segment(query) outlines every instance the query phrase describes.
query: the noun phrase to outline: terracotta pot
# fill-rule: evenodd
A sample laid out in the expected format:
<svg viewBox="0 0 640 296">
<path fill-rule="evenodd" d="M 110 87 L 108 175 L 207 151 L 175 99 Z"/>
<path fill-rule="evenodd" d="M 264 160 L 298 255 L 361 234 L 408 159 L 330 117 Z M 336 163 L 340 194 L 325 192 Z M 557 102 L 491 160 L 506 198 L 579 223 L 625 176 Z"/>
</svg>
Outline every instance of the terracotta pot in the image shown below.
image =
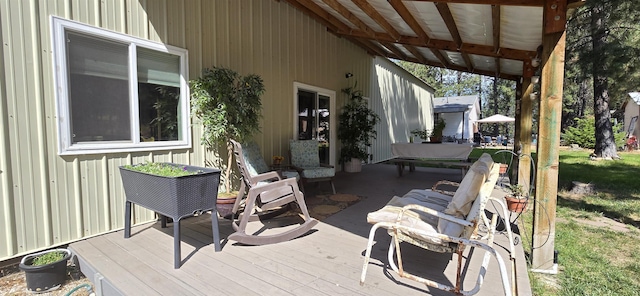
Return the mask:
<svg viewBox="0 0 640 296">
<path fill-rule="evenodd" d="M 509 211 L 519 213 L 524 212 L 528 203 L 528 199 L 520 199 L 509 196 L 506 196 L 505 199 L 507 203 L 507 207 Z"/>
</svg>

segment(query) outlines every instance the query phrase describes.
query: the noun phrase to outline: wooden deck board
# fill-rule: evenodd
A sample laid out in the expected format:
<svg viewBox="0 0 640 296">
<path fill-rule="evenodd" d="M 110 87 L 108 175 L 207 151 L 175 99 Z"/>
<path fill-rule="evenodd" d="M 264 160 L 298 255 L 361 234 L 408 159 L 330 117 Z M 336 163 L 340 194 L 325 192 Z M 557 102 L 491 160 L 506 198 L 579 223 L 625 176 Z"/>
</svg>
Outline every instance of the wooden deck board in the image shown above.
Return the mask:
<svg viewBox="0 0 640 296">
<path fill-rule="evenodd" d="M 233 232 L 229 220 L 219 219 L 222 241 L 222 252 L 215 252 L 212 240 L 210 214 L 182 220 L 181 254 L 182 262 L 180 269 L 173 269 L 173 227 L 161 228 L 159 222 L 135 226 L 130 239 L 124 239 L 122 230 L 74 243 L 70 247 L 80 258 L 87 270 L 100 273 L 112 287 L 103 291 L 120 291 L 125 295 L 404 295 L 452 295 L 401 277 L 388 269 L 386 252 L 390 239 L 384 230 L 378 230 L 364 287 L 359 285 L 359 281 L 370 225 L 366 223 L 366 213 L 380 208 L 394 195 L 403 194 L 414 188 L 427 188 L 442 177 L 441 172 L 430 179 L 436 169 L 418 168 L 416 173 L 398 179 L 394 165 L 369 165 L 359 174 L 349 174 L 335 179 L 336 187 L 341 193 L 365 196 L 364 200 L 326 219 L 305 236 L 278 244 L 259 246 L 247 246 L 225 239 Z M 455 256 L 432 253 L 410 245 L 402 245 L 406 269 L 446 283 L 455 280 Z M 495 261 L 492 261 L 479 296 L 503 294 L 499 283 Z M 519 254 L 518 281 L 520 285 L 520 295 L 531 295 L 523 255 Z M 285 230 L 295 226 L 282 226 L 282 221 L 271 220 L 263 230 L 260 223 L 252 224 L 248 231 L 262 231 L 266 234 Z M 471 262 L 467 271 L 473 278 L 465 280 L 465 288 L 474 283 L 478 264 Z M 504 255 L 503 242 L 498 242 L 497 248 Z M 476 252 L 472 258 L 482 259 L 482 252 Z M 457 174 L 449 170 L 444 172 L 455 178 Z M 375 186 L 371 186 L 371 180 L 377 180 Z M 153 285 L 159 281 L 165 282 L 158 286 Z M 498 235 L 503 240 L 505 235 Z"/>
</svg>

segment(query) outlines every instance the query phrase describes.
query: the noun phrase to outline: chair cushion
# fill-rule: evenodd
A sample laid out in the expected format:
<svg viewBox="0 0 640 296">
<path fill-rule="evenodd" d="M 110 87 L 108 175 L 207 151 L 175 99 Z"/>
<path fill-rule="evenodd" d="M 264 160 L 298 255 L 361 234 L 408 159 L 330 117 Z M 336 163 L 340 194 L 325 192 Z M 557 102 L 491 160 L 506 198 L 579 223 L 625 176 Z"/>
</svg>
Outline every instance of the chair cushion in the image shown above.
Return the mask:
<svg viewBox="0 0 640 296">
<path fill-rule="evenodd" d="M 320 167 L 318 144 L 318 140 L 290 140 L 290 144 L 291 164 L 295 166 L 304 168 L 309 167 Z"/>
<path fill-rule="evenodd" d="M 319 178 L 323 178 L 332 177 L 336 174 L 334 168 L 330 167 L 303 167 L 302 176 L 304 178 L 310 179 Z"/>
<path fill-rule="evenodd" d="M 416 204 L 430 208 L 437 211 L 443 211 L 452 197 L 429 190 L 414 189 L 402 197 L 395 196 L 388 202 L 386 206 L 379 210 L 374 212 L 370 212 L 367 216 L 367 222 L 373 224 L 380 222 L 396 222 L 398 215 L 403 207 L 410 204 Z M 413 211 L 407 211 L 400 222 L 400 224 L 409 227 L 414 227 L 423 231 L 433 234 L 437 233 L 438 218 L 434 216 L 423 214 Z M 435 244 L 444 244 L 440 239 L 432 236 L 425 236 L 419 235 L 422 239 Z"/>
<path fill-rule="evenodd" d="M 471 167 L 461 182 L 452 199 L 444 211 L 446 214 L 463 219 L 468 215 L 472 205 L 479 193 L 481 187 L 485 181 L 489 174 L 493 161 L 490 155 L 485 153 Z M 463 230 L 463 226 L 456 223 L 453 223 L 444 219 L 440 219 L 438 226 L 439 232 L 450 236 L 457 237 L 461 235 Z"/>
<path fill-rule="evenodd" d="M 261 154 L 259 147 L 256 142 L 250 142 L 242 145 L 242 152 L 248 172 L 253 176 L 255 176 L 269 171 L 269 168 Z"/>
</svg>

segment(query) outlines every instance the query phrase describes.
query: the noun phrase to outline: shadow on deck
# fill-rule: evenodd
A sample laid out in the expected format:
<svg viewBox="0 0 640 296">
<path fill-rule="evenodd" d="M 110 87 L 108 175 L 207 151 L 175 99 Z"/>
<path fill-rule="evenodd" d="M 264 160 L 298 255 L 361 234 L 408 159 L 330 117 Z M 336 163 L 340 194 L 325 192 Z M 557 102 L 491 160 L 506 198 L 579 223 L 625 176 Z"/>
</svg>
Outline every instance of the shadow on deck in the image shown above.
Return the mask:
<svg viewBox="0 0 640 296">
<path fill-rule="evenodd" d="M 83 273 L 93 281 L 96 289 L 106 295 L 381 295 L 448 295 L 452 294 L 401 278 L 388 267 L 386 251 L 391 238 L 382 231 L 378 231 L 365 284 L 360 286 L 359 281 L 370 225 L 365 222 L 367 213 L 379 209 L 394 195 L 403 195 L 413 188 L 428 188 L 441 179 L 460 181 L 460 170 L 423 168 L 399 177 L 395 166 L 382 164 L 363 166 L 363 172 L 354 174 L 340 172 L 336 175 L 335 184 L 338 193 L 354 194 L 365 198 L 361 201 L 325 219 L 304 236 L 284 243 L 261 246 L 240 245 L 225 238 L 233 232 L 229 220 L 220 219 L 220 229 L 222 240 L 222 251 L 215 253 L 212 241 L 210 215 L 206 214 L 182 221 L 181 255 L 182 263 L 180 269 L 173 269 L 173 226 L 162 229 L 159 222 L 140 225 L 133 228 L 131 238 L 124 239 L 122 230 L 73 243 L 69 247 L 78 257 Z M 403 253 L 408 271 L 454 285 L 456 265 L 451 255 L 431 252 L 409 245 L 403 245 Z M 521 245 L 516 245 L 518 295 L 531 295 L 526 263 Z M 481 290 L 477 295 L 503 295 L 496 264 L 492 260 Z M 483 252 L 477 251 L 466 267 L 467 278 L 463 285 L 468 288 L 474 286 Z M 252 230 L 267 233 L 275 227 L 279 232 L 287 228 L 296 216 L 269 222 Z M 495 246 L 508 264 L 506 235 L 497 234 Z M 326 193 L 325 183 L 307 189 L 307 195 Z M 472 250 L 465 251 L 466 258 Z"/>
</svg>

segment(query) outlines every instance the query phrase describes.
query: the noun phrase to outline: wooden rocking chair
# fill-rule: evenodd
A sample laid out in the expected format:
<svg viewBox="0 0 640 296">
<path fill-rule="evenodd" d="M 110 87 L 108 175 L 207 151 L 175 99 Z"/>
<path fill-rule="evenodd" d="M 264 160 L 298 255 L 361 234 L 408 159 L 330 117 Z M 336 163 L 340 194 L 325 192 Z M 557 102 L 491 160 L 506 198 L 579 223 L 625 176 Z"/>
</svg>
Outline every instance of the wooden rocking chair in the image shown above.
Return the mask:
<svg viewBox="0 0 640 296">
<path fill-rule="evenodd" d="M 236 231 L 227 238 L 248 245 L 258 245 L 271 244 L 290 240 L 308 232 L 318 221 L 310 217 L 309 213 L 304 200 L 304 195 L 299 189 L 296 177 L 283 179 L 275 171 L 268 171 L 254 176 L 249 168 L 256 168 L 255 164 L 250 164 L 246 161 L 257 158 L 244 156 L 242 145 L 235 141 L 231 140 L 234 147 L 234 154 L 242 179 L 241 187 L 232 211 L 233 215 L 232 227 Z M 246 228 L 249 222 L 276 217 L 288 209 L 290 204 L 296 202 L 303 215 L 304 223 L 293 229 L 278 234 L 268 235 L 246 234 Z"/>
<path fill-rule="evenodd" d="M 492 246 L 496 225 L 497 215 L 493 215 L 486 238 L 486 243 L 476 239 L 479 224 L 487 219 L 484 213 L 485 206 L 496 184 L 499 174 L 499 164 L 493 162 L 491 156 L 485 153 L 470 169 L 453 196 L 441 193 L 436 190 L 413 190 L 402 197 L 395 197 L 382 209 L 368 214 L 367 221 L 373 225 L 370 232 L 360 283 L 364 284 L 376 229 L 385 228 L 392 239 L 389 246 L 388 255 L 389 265 L 399 276 L 417 281 L 431 287 L 464 295 L 473 295 L 479 291 L 491 256 L 497 260 L 505 295 L 513 295 L 504 261 Z M 407 242 L 431 251 L 443 253 L 456 253 L 458 258 L 455 287 L 411 274 L 404 270 L 400 248 L 400 242 Z M 463 252 L 466 246 L 482 249 L 485 254 L 475 287 L 467 291 L 462 291 L 462 266 Z M 511 231 L 508 227 L 511 259 L 514 263 L 514 248 Z M 497 203 L 503 208 L 502 214 L 506 215 L 506 210 L 501 202 Z M 397 265 L 393 259 L 396 254 Z M 511 279 L 514 280 L 514 272 Z"/>
</svg>

